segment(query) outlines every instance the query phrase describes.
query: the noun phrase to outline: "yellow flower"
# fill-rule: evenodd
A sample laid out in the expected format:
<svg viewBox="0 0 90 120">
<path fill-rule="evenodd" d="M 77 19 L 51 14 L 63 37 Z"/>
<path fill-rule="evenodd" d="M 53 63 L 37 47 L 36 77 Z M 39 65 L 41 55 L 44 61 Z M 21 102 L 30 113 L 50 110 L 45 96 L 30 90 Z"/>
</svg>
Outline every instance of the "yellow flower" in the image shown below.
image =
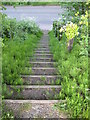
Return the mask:
<svg viewBox="0 0 90 120">
<path fill-rule="evenodd" d="M 79 15 L 79 12 L 78 12 L 74 15 L 77 16 Z"/>
<path fill-rule="evenodd" d="M 75 15 L 76 16 L 78 16 L 77 12 Z"/>
<path fill-rule="evenodd" d="M 87 10 L 86 12 L 85 12 L 87 16 L 88 14 Z"/>
<path fill-rule="evenodd" d="M 80 21 L 79 24 L 82 25 L 82 21 Z"/>
<path fill-rule="evenodd" d="M 83 16 L 82 14 L 81 19 L 83 19 L 84 21 L 85 17 L 84 14 Z"/>
</svg>

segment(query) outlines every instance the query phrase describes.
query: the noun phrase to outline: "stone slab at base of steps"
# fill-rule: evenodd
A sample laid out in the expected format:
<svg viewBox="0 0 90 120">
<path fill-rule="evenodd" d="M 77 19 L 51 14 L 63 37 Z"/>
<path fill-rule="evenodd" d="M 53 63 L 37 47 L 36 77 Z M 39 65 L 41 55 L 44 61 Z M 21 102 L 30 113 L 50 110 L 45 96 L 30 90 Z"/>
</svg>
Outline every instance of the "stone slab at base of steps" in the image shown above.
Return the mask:
<svg viewBox="0 0 90 120">
<path fill-rule="evenodd" d="M 59 85 L 24 85 L 22 86 L 18 85 L 16 86 L 12 85 L 14 86 L 8 85 L 7 86 L 7 93 L 4 94 L 6 95 L 4 95 L 6 99 L 14 99 L 12 100 L 17 99 L 15 100 L 20 99 L 27 100 L 25 99 L 34 100 L 53 100 L 57 99 L 57 97 L 59 93 L 61 90 L 61 86 Z M 12 94 L 8 96 L 8 93 L 10 93 Z"/>
<path fill-rule="evenodd" d="M 64 118 L 66 120 L 65 118 L 67 118 L 67 115 L 66 115 L 55 107 L 55 104 L 65 102 L 64 100 L 3 100 L 4 105 L 5 103 L 5 109 L 3 109 L 7 111 L 7 106 L 9 110 L 12 110 L 16 118 L 24 118 L 22 119 L 26 118 L 30 118 L 28 119 L 33 118 L 38 118 L 38 120 L 42 120 L 44 118 L 48 118 L 44 120 L 49 120 L 50 117 L 50 120 L 54 120 L 54 118 L 57 120 L 61 120 L 61 118 Z M 59 119 L 56 119 L 57 118 Z"/>
<path fill-rule="evenodd" d="M 62 79 L 61 78 L 60 76 L 52 75 L 21 75 L 21 76 L 23 80 L 23 84 L 28 85 L 55 85 L 58 84 L 56 83 L 61 84 Z"/>
</svg>

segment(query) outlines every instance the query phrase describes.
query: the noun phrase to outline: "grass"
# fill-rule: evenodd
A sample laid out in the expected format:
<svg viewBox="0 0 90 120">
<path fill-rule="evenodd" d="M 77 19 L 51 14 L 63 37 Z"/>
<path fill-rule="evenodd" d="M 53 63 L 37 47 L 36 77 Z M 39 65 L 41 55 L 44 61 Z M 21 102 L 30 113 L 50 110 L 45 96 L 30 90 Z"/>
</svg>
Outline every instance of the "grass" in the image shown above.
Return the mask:
<svg viewBox="0 0 90 120">
<path fill-rule="evenodd" d="M 48 6 L 46 5 L 54 6 L 52 5 L 56 6 L 60 5 L 60 2 L 2 2 L 3 5 L 7 5 L 20 6 L 28 5 L 35 6 Z"/>
</svg>

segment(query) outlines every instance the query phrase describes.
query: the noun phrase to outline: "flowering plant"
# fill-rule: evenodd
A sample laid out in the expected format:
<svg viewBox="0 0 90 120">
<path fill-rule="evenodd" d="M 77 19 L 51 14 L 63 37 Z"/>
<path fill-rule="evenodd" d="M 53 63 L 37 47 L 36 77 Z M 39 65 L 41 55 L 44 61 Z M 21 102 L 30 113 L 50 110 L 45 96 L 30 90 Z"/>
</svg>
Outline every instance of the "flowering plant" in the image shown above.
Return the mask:
<svg viewBox="0 0 90 120">
<path fill-rule="evenodd" d="M 88 12 L 86 10 L 85 15 L 82 15 L 81 17 L 81 21 L 79 23 L 80 25 L 84 25 L 88 26 Z"/>
<path fill-rule="evenodd" d="M 60 30 L 60 32 L 64 31 L 67 38 L 67 42 L 68 41 L 72 39 L 79 34 L 78 29 L 79 29 L 77 25 L 78 24 L 71 23 L 73 22 L 67 22 L 69 23 L 65 25 L 67 26 L 63 26 Z"/>
</svg>

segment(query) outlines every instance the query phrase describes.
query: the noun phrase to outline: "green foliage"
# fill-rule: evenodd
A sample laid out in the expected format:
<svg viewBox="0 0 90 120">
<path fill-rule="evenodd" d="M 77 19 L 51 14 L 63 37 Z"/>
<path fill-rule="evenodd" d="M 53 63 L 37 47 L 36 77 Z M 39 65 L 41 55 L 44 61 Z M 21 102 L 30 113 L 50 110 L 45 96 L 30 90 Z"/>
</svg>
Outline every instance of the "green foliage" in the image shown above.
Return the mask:
<svg viewBox="0 0 90 120">
<path fill-rule="evenodd" d="M 11 41 L 7 41 L 5 42 L 5 46 L 3 48 L 3 57 L 2 55 L 3 59 L 2 65 L 3 79 L 3 83 L 12 84 L 22 84 L 22 81 L 20 77 L 20 74 L 22 74 L 22 71 L 24 73 L 26 69 L 25 68 L 25 67 L 27 63 L 27 58 L 28 56 L 32 56 L 35 45 L 36 47 L 37 40 L 38 38 L 34 35 L 29 35 L 27 40 L 23 41 L 19 40 Z"/>
<path fill-rule="evenodd" d="M 27 32 L 29 34 L 33 34 L 37 36 L 38 37 L 42 36 L 41 35 L 41 31 L 37 25 L 36 26 L 35 22 L 29 20 L 25 20 L 19 21 L 17 23 L 16 19 L 12 19 L 8 18 L 4 13 L 2 16 L 2 29 L 3 27 L 2 31 L 1 30 L 0 33 L 1 31 L 2 33 L 2 38 L 3 36 L 4 41 L 8 39 L 8 38 L 11 39 L 16 39 L 21 38 L 19 39 L 23 40 L 27 39 Z"/>
<path fill-rule="evenodd" d="M 2 113 L 1 120 L 14 120 L 14 114 L 11 109 L 10 111 L 7 106 L 6 107 L 4 102 L 2 102 L 2 107 L 1 105 L 2 109 Z"/>
<path fill-rule="evenodd" d="M 69 12 L 70 10 L 70 14 L 75 13 L 78 11 L 80 11 L 80 14 L 84 14 L 87 9 L 88 11 L 89 5 L 89 0 L 85 1 L 87 2 L 77 2 L 79 1 L 76 2 L 72 1 L 74 2 L 69 2 L 69 5 L 68 2 L 61 2 L 60 5 L 67 8 L 68 10 Z M 71 13 L 71 11 L 72 11 L 72 12 Z"/>
<path fill-rule="evenodd" d="M 11 93 L 10 91 L 7 87 L 7 85 L 23 85 L 23 81 L 21 77 L 22 74 L 31 74 L 31 71 L 32 69 L 29 63 L 28 58 L 33 55 L 34 48 L 35 48 L 42 34 L 42 33 L 38 26 L 32 21 L 21 21 L 17 22 L 16 19 L 8 19 L 6 15 L 2 15 L 2 25 L 3 29 L 0 32 L 2 32 L 2 38 L 0 38 L 0 43 L 2 43 L 0 47 L 2 47 L 2 53 L 3 51 L 2 58 L 2 99 L 10 97 L 13 95 L 13 91 L 11 89 Z M 14 118 L 12 111 L 8 110 L 9 109 L 4 108 L 4 103 L 2 109 L 3 109 L 2 120 L 6 119 L 8 120 L 12 119 L 13 120 Z M 14 91 L 15 89 L 18 95 L 20 94 L 21 89 L 16 89 L 16 87 L 14 86 Z M 30 67 L 30 69 L 29 70 L 26 66 Z"/>
<path fill-rule="evenodd" d="M 88 116 L 88 102 L 86 98 L 86 91 L 85 91 L 88 86 L 88 58 L 87 54 L 82 54 L 84 55 L 79 54 L 81 53 L 82 46 L 77 40 L 77 38 L 75 38 L 75 40 L 73 48 L 70 54 L 68 51 L 66 45 L 66 37 L 64 33 L 60 42 L 54 37 L 54 35 L 53 31 L 49 33 L 50 37 L 51 52 L 52 50 L 54 57 L 54 58 L 58 65 L 59 74 L 61 75 L 63 80 L 62 81 L 61 83 L 62 89 L 59 95 L 58 94 L 58 98 L 63 99 L 67 99 L 67 106 L 66 104 L 65 108 L 70 114 L 70 116 L 75 117 L 80 117 L 87 118 Z M 81 39 L 78 40 L 81 42 L 83 42 L 79 40 Z M 85 114 L 86 112 L 86 116 Z"/>
<path fill-rule="evenodd" d="M 3 47 L 2 49 L 3 53 L 2 58 L 2 68 L 3 78 L 2 83 L 5 84 L 13 84 L 11 85 L 23 84 L 22 80 L 20 76 L 22 74 L 30 74 L 30 70 L 27 69 L 26 66 L 30 66 L 28 61 L 28 57 L 32 56 L 33 54 L 34 49 L 36 45 L 42 34 L 42 33 L 38 26 L 32 21 L 20 21 L 18 22 L 14 19 L 8 19 L 6 15 L 2 15 L 3 22 L 2 25 L 3 28 L 2 35 Z"/>
<path fill-rule="evenodd" d="M 61 33 L 63 33 L 59 43 L 55 37 L 54 38 L 55 31 L 53 34 L 53 30 L 50 34 L 50 39 L 51 49 L 54 55 L 54 59 L 57 61 L 58 65 L 59 74 L 61 75 L 63 80 L 62 79 L 61 86 L 62 84 L 62 89 L 60 93 L 57 97 L 60 99 L 66 99 L 67 101 L 67 103 L 62 105 L 59 105 L 59 108 L 61 108 L 67 111 L 70 115 L 70 117 L 78 118 L 76 117 L 84 118 L 88 118 L 89 113 L 89 109 L 88 100 L 89 100 L 87 88 L 89 87 L 88 84 L 88 48 L 89 50 L 88 43 L 88 14 L 87 10 L 82 16 L 82 12 L 80 10 L 79 13 L 75 7 L 75 11 L 74 12 L 72 6 L 71 8 L 73 10 L 66 13 L 62 15 L 63 21 L 61 18 L 60 21 L 60 26 L 62 26 L 62 28 L 60 30 Z M 76 25 L 76 33 L 77 31 L 77 27 L 79 33 L 78 37 L 73 34 L 74 40 L 72 52 L 68 52 L 67 47 L 67 40 L 70 40 L 70 37 L 72 37 L 72 33 L 73 33 L 74 29 L 71 29 L 70 24 L 65 26 L 66 23 L 71 21 L 71 23 Z M 69 8 L 68 10 L 70 10 L 70 7 L 69 5 L 68 9 Z M 64 32 L 62 31 L 67 28 Z M 73 28 L 75 27 L 73 26 L 72 26 Z M 78 8 L 78 5 L 77 6 Z"/>
<path fill-rule="evenodd" d="M 2 2 L 3 5 L 10 5 L 15 7 L 16 6 L 31 5 L 34 6 L 38 6 L 43 5 L 41 6 L 50 5 L 59 5 L 61 3 L 59 2 L 54 2 L 51 0 L 47 2 L 42 1 L 44 2 L 37 2 L 39 1 L 35 2 L 28 2 L 30 1 L 26 2 Z"/>
</svg>

